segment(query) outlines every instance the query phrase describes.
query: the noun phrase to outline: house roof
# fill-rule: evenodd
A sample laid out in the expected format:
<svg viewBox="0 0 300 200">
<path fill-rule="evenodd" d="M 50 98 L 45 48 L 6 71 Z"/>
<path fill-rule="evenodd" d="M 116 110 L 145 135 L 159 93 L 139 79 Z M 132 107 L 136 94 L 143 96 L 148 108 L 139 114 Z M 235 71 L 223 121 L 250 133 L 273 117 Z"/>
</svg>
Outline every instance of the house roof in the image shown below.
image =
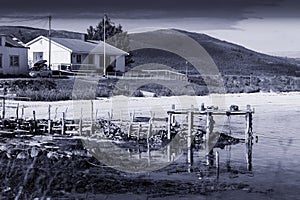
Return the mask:
<svg viewBox="0 0 300 200">
<path fill-rule="evenodd" d="M 10 35 L 0 34 L 1 38 L 3 35 L 5 38 L 5 46 L 9 47 L 22 48 L 26 48 L 24 43 L 23 43 L 17 38 L 12 35 Z"/>
<path fill-rule="evenodd" d="M 52 41 L 61 46 L 64 47 L 70 51 L 74 53 L 79 53 L 98 54 L 103 54 L 104 52 L 104 43 L 101 41 L 87 41 L 78 39 L 60 38 L 51 38 Z M 111 55 L 124 55 L 129 53 L 110 45 L 106 43 L 105 42 L 106 54 Z M 27 43 L 27 47 L 28 46 L 42 38 L 49 40 L 47 39 L 49 38 L 42 36 L 39 37 Z"/>
</svg>

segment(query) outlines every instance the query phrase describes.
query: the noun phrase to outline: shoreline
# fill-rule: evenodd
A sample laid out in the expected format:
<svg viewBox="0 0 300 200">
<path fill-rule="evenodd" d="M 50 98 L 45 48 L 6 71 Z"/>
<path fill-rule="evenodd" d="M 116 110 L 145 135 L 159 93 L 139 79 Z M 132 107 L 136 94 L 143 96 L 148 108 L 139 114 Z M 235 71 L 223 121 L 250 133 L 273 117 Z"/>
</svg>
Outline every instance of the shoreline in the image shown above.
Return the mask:
<svg viewBox="0 0 300 200">
<path fill-rule="evenodd" d="M 93 83 L 85 80 L 71 78 L 67 79 L 50 79 L 47 78 L 43 79 L 0 79 L 0 89 L 8 88 L 8 94 L 12 94 L 17 97 L 22 97 L 29 98 L 34 101 L 57 101 L 77 99 L 89 99 L 106 97 L 110 97 L 118 95 L 122 95 L 130 97 L 143 97 L 142 90 L 159 97 L 172 96 L 184 96 L 188 95 L 195 96 L 205 96 L 209 95 L 209 91 L 206 85 L 201 79 L 189 80 L 189 82 L 175 81 L 173 80 L 169 83 L 168 81 L 156 82 L 153 80 L 142 85 L 140 81 L 136 83 L 132 80 L 123 80 L 122 84 L 129 84 L 131 88 L 123 89 L 118 87 L 117 84 L 119 80 L 117 79 L 93 80 Z M 233 77 L 223 79 L 225 94 L 238 94 L 277 93 L 300 92 L 300 77 L 286 77 L 282 76 L 278 77 L 264 77 L 245 79 L 242 77 L 237 76 Z M 212 92 L 219 92 L 218 88 L 211 87 Z M 218 80 L 210 80 L 213 82 Z"/>
</svg>

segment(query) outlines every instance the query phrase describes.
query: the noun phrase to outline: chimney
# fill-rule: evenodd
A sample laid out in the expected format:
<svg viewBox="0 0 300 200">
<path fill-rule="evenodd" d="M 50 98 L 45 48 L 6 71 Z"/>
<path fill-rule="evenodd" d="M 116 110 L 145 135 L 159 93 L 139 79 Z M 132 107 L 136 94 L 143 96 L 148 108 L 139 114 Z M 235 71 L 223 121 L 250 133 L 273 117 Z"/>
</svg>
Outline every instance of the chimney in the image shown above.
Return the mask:
<svg viewBox="0 0 300 200">
<path fill-rule="evenodd" d="M 5 35 L 1 35 L 1 44 L 0 42 L 1 46 L 5 46 L 6 40 L 6 36 Z"/>
</svg>

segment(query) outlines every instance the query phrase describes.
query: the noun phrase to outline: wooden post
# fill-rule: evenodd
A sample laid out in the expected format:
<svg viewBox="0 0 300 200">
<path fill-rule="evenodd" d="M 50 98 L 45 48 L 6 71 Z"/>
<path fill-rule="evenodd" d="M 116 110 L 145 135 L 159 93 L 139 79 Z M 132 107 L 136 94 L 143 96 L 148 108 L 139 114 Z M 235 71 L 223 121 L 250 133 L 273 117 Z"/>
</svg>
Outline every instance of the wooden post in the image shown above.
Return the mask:
<svg viewBox="0 0 300 200">
<path fill-rule="evenodd" d="M 63 111 L 62 115 L 61 126 L 61 135 L 64 135 L 65 133 L 65 114 Z"/>
<path fill-rule="evenodd" d="M 188 128 L 187 143 L 187 147 L 188 153 L 187 151 L 188 160 L 188 164 L 192 164 L 193 160 L 192 147 L 191 149 L 192 141 L 192 137 L 193 121 L 193 111 L 189 111 L 188 114 Z"/>
<path fill-rule="evenodd" d="M 150 145 L 148 138 L 147 140 L 147 150 L 148 162 L 148 166 L 151 166 L 151 158 Z"/>
<path fill-rule="evenodd" d="M 205 136 L 206 143 L 209 137 L 210 131 L 210 115 L 211 113 L 207 111 L 206 115 L 207 113 L 206 118 L 206 138 Z"/>
<path fill-rule="evenodd" d="M 23 120 L 24 116 L 24 104 L 22 107 L 21 113 L 21 117 Z"/>
<path fill-rule="evenodd" d="M 48 134 L 50 135 L 52 131 L 52 123 L 51 119 L 48 119 Z"/>
<path fill-rule="evenodd" d="M 229 130 L 229 134 L 230 136 L 232 132 L 231 129 L 231 116 L 229 114 L 228 118 L 228 122 Z"/>
<path fill-rule="evenodd" d="M 18 121 L 19 117 L 19 104 L 18 102 L 16 109 L 16 118 Z"/>
<path fill-rule="evenodd" d="M 171 124 L 174 125 L 175 123 L 175 115 L 172 115 L 171 118 Z M 175 109 L 175 104 L 172 104 L 172 111 L 174 111 L 175 113 L 176 107 Z"/>
<path fill-rule="evenodd" d="M 131 136 L 132 123 L 134 118 L 134 113 L 130 113 L 130 119 L 128 127 L 128 138 L 132 137 Z"/>
<path fill-rule="evenodd" d="M 205 111 L 205 107 L 204 103 L 201 103 L 200 111 L 201 109 L 201 111 Z"/>
<path fill-rule="evenodd" d="M 112 116 L 112 111 L 110 112 L 108 112 L 108 133 L 110 133 L 110 126 L 112 118 L 113 114 Z"/>
<path fill-rule="evenodd" d="M 79 135 L 82 136 L 82 122 L 83 124 L 82 115 L 83 110 L 81 107 L 81 112 L 79 124 Z"/>
<path fill-rule="evenodd" d="M 3 99 L 2 106 L 2 119 L 5 119 L 5 97 L 3 97 L 2 101 Z"/>
<path fill-rule="evenodd" d="M 212 112 L 207 111 L 206 127 L 206 143 L 209 144 L 209 142 L 210 136 L 212 132 L 214 127 L 213 128 L 214 124 L 213 118 L 212 116 Z"/>
<path fill-rule="evenodd" d="M 213 167 L 214 161 L 213 157 L 214 157 L 213 153 L 214 155 L 214 152 L 212 148 L 208 153 L 206 157 L 206 162 L 207 166 Z"/>
<path fill-rule="evenodd" d="M 48 120 L 51 120 L 51 105 L 49 103 L 48 108 Z"/>
<path fill-rule="evenodd" d="M 170 142 L 167 146 L 167 154 L 168 162 L 171 162 L 172 161 L 171 156 L 171 144 Z"/>
<path fill-rule="evenodd" d="M 250 142 L 245 144 L 246 146 L 246 153 L 247 169 L 248 171 L 252 171 L 252 143 L 250 140 Z"/>
<path fill-rule="evenodd" d="M 94 115 L 93 117 L 94 113 L 93 112 L 94 108 L 93 104 L 93 100 L 91 100 L 91 135 L 93 135 L 94 131 L 93 125 L 94 121 Z"/>
<path fill-rule="evenodd" d="M 167 129 L 167 139 L 170 140 L 171 138 L 171 122 L 172 114 L 170 113 L 168 113 Z"/>
<path fill-rule="evenodd" d="M 247 112 L 245 117 L 246 121 L 245 139 L 246 144 L 247 143 L 252 141 L 250 141 L 252 138 L 252 115 L 251 106 L 249 105 L 247 105 Z"/>
<path fill-rule="evenodd" d="M 37 124 L 36 121 L 36 114 L 34 110 L 33 111 L 33 132 L 36 133 Z"/>
<path fill-rule="evenodd" d="M 152 116 L 149 120 L 149 123 L 147 135 L 147 142 L 149 142 L 149 139 L 151 135 L 152 131 Z"/>
<path fill-rule="evenodd" d="M 220 152 L 216 151 L 216 159 L 215 157 L 216 161 L 216 170 L 217 180 L 219 178 L 219 174 L 220 170 L 219 165 L 220 165 L 219 160 L 219 153 Z"/>
<path fill-rule="evenodd" d="M 140 140 L 140 136 L 141 128 L 142 126 L 140 122 L 138 126 L 137 140 L 138 142 Z"/>
</svg>

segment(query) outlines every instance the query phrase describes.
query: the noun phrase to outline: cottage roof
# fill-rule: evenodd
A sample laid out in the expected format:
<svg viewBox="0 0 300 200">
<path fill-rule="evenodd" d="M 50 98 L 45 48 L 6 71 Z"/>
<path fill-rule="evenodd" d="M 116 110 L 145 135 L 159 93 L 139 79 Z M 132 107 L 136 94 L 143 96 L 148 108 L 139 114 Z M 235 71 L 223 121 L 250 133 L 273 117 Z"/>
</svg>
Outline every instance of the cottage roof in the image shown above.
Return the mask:
<svg viewBox="0 0 300 200">
<path fill-rule="evenodd" d="M 26 48 L 24 44 L 17 38 L 11 35 L 0 34 L 1 37 L 3 37 L 4 35 L 5 39 L 5 46 L 10 47 L 22 48 Z"/>
<path fill-rule="evenodd" d="M 60 38 L 51 38 L 52 41 L 66 48 L 74 53 L 78 53 L 97 54 L 103 54 L 104 52 L 104 43 L 101 41 L 87 41 L 78 39 Z M 128 53 L 124 51 L 106 43 L 105 44 L 106 50 L 106 54 L 111 55 L 121 55 L 128 54 Z M 27 46 L 37 41 L 41 38 L 44 38 L 48 40 L 49 39 L 43 36 L 39 36 L 41 37 L 35 39 L 27 44 Z"/>
</svg>

